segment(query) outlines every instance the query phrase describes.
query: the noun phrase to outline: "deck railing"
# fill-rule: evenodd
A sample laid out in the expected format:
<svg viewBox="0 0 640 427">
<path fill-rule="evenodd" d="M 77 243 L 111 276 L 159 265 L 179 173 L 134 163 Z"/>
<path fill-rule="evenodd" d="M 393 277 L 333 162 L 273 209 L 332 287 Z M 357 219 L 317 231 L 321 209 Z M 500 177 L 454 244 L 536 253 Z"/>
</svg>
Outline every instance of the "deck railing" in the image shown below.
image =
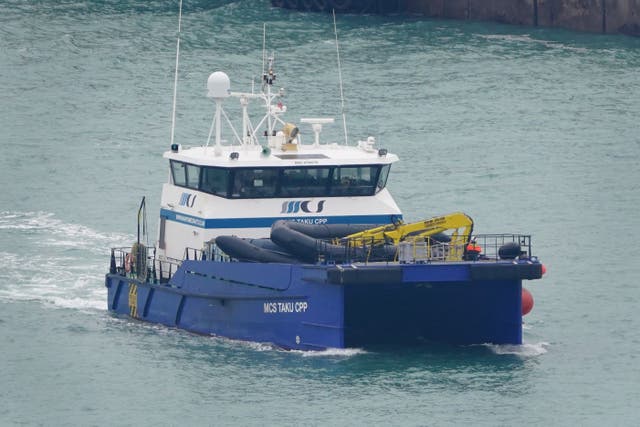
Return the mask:
<svg viewBox="0 0 640 427">
<path fill-rule="evenodd" d="M 318 258 L 317 263 L 330 264 L 388 262 L 397 262 L 403 264 L 460 261 L 464 260 L 486 262 L 508 259 L 532 258 L 531 235 L 515 234 L 481 234 L 476 236 L 476 243 L 482 249 L 479 255 L 471 256 L 466 249 L 466 245 L 455 241 L 447 242 L 439 242 L 428 238 L 402 241 L 398 246 L 382 245 L 377 242 L 361 243 L 357 246 L 353 245 L 345 245 L 342 253 L 334 251 L 332 255 L 323 255 Z M 234 260 L 219 249 L 215 244 L 211 243 L 206 250 L 186 248 L 183 260 L 156 257 L 155 248 L 151 253 L 145 248 L 135 250 L 129 247 L 111 248 L 111 258 L 110 273 L 154 283 L 167 284 L 184 260 L 212 260 L 220 262 L 233 262 Z"/>
<path fill-rule="evenodd" d="M 142 251 L 138 254 L 130 247 L 111 248 L 111 260 L 110 273 L 115 274 L 152 283 L 167 283 L 181 264 L 182 260 L 170 258 L 160 259 L 156 257 L 155 250 L 149 254 L 147 250 Z"/>
<path fill-rule="evenodd" d="M 205 260 L 209 258 L 204 250 L 186 247 L 185 249 L 183 260 L 167 257 L 160 258 L 156 256 L 155 249 L 150 254 L 147 247 L 138 255 L 133 247 L 117 247 L 111 249 L 111 260 L 110 273 L 145 281 L 152 283 L 168 283 L 173 275 L 184 260 Z"/>
<path fill-rule="evenodd" d="M 479 260 L 477 261 L 497 261 L 503 259 L 528 258 L 532 257 L 531 240 L 531 235 L 513 234 L 484 234 L 476 236 L 476 244 L 480 246 L 481 252 L 476 256 L 471 255 L 467 250 L 468 242 L 464 239 L 457 238 L 447 242 L 438 241 L 430 238 L 410 239 L 400 242 L 397 246 L 385 245 L 385 242 L 377 241 L 360 241 L 355 244 L 348 244 L 344 246 L 344 253 L 337 253 L 321 256 L 320 262 L 340 263 L 359 262 L 367 263 L 383 261 L 405 263 L 445 262 Z"/>
</svg>

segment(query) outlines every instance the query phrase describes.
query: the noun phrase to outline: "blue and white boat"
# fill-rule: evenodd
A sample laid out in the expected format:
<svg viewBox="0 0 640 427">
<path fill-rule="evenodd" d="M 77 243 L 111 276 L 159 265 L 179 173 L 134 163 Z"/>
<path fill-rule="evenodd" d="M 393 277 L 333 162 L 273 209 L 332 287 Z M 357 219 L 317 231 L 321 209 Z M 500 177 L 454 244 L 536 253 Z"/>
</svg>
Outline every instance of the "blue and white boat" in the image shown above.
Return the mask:
<svg viewBox="0 0 640 427">
<path fill-rule="evenodd" d="M 106 283 L 110 312 L 198 333 L 272 344 L 288 349 L 313 350 L 427 342 L 518 344 L 522 342 L 523 280 L 541 279 L 544 267 L 533 254 L 529 235 L 473 235 L 473 220 L 460 212 L 407 224 L 386 186 L 390 170 L 399 157 L 379 147 L 371 136 L 351 146 L 345 142 L 323 141 L 322 129 L 335 121 L 330 117 L 302 117 L 294 123 L 285 119 L 284 91 L 272 88 L 276 77 L 273 58 L 269 58 L 257 92 L 232 92 L 229 77 L 223 71 L 210 74 L 207 94 L 215 101 L 215 111 L 206 145 L 188 148 L 174 142 L 165 154 L 170 175 L 162 190 L 157 241 L 151 248 L 145 243 L 142 210 L 138 217 L 138 241 L 130 248 L 113 248 Z M 238 101 L 242 113 L 234 123 L 226 113 L 223 103 Z M 250 117 L 249 104 L 257 102 L 265 109 L 257 122 Z"/>
</svg>

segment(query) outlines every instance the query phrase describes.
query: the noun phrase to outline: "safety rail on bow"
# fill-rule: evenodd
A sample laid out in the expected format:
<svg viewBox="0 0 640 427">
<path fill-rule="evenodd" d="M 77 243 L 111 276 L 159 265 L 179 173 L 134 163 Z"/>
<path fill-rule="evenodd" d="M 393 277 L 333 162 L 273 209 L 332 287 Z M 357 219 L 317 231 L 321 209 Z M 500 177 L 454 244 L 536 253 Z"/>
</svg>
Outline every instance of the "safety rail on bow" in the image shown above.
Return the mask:
<svg viewBox="0 0 640 427">
<path fill-rule="evenodd" d="M 211 259 L 204 250 L 189 247 L 185 248 L 184 257 L 182 260 L 165 257 L 162 258 L 156 257 L 155 248 L 152 254 L 147 253 L 147 248 L 141 245 L 139 246 L 135 245 L 132 247 L 119 247 L 111 249 L 111 262 L 110 273 L 140 280 L 151 283 L 168 283 L 171 278 L 183 261 L 188 260 L 202 260 Z"/>
</svg>

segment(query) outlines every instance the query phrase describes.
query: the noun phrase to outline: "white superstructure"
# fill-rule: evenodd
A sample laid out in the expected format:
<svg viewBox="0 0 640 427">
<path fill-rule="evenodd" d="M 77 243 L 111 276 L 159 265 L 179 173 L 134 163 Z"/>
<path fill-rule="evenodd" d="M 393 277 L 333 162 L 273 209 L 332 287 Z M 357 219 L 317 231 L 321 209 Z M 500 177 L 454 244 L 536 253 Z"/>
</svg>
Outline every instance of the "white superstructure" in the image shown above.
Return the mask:
<svg viewBox="0 0 640 427">
<path fill-rule="evenodd" d="M 208 96 L 214 99 L 216 108 L 206 145 L 186 149 L 175 143 L 163 156 L 170 161 L 169 182 L 163 185 L 158 242 L 158 256 L 182 260 L 186 248 L 202 249 L 204 243 L 219 235 L 232 235 L 255 238 L 268 237 L 271 224 L 279 218 L 318 224 L 346 223 L 355 224 L 384 224 L 401 218 L 400 210 L 385 187 L 391 163 L 398 160 L 397 156 L 375 146 L 375 139 L 370 137 L 354 146 L 321 141 L 322 127 L 333 123 L 333 118 L 299 118 L 300 126 L 282 120 L 287 108 L 282 102 L 285 91 L 271 92 L 276 76 L 273 71 L 273 59 L 269 58 L 267 72 L 263 73 L 261 93 L 231 93 L 229 76 L 222 72 L 212 73 L 208 80 Z M 223 103 L 231 101 L 227 98 L 239 99 L 243 115 L 234 124 L 224 111 Z M 259 100 L 267 111 L 257 123 L 252 122 L 248 113 L 248 104 Z"/>
</svg>

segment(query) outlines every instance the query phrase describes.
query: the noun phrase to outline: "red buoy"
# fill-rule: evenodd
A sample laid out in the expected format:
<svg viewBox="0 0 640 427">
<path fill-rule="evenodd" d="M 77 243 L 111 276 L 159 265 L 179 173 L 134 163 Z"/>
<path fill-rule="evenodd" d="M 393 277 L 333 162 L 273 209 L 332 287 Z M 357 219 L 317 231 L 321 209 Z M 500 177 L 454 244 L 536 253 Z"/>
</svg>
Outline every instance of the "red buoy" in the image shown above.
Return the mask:
<svg viewBox="0 0 640 427">
<path fill-rule="evenodd" d="M 542 275 L 546 274 L 547 270 L 546 266 L 543 264 L 542 263 L 541 270 Z"/>
<path fill-rule="evenodd" d="M 527 289 L 523 287 L 522 290 L 522 314 L 523 316 L 528 314 L 532 309 L 534 304 L 533 296 L 532 295 Z"/>
</svg>

